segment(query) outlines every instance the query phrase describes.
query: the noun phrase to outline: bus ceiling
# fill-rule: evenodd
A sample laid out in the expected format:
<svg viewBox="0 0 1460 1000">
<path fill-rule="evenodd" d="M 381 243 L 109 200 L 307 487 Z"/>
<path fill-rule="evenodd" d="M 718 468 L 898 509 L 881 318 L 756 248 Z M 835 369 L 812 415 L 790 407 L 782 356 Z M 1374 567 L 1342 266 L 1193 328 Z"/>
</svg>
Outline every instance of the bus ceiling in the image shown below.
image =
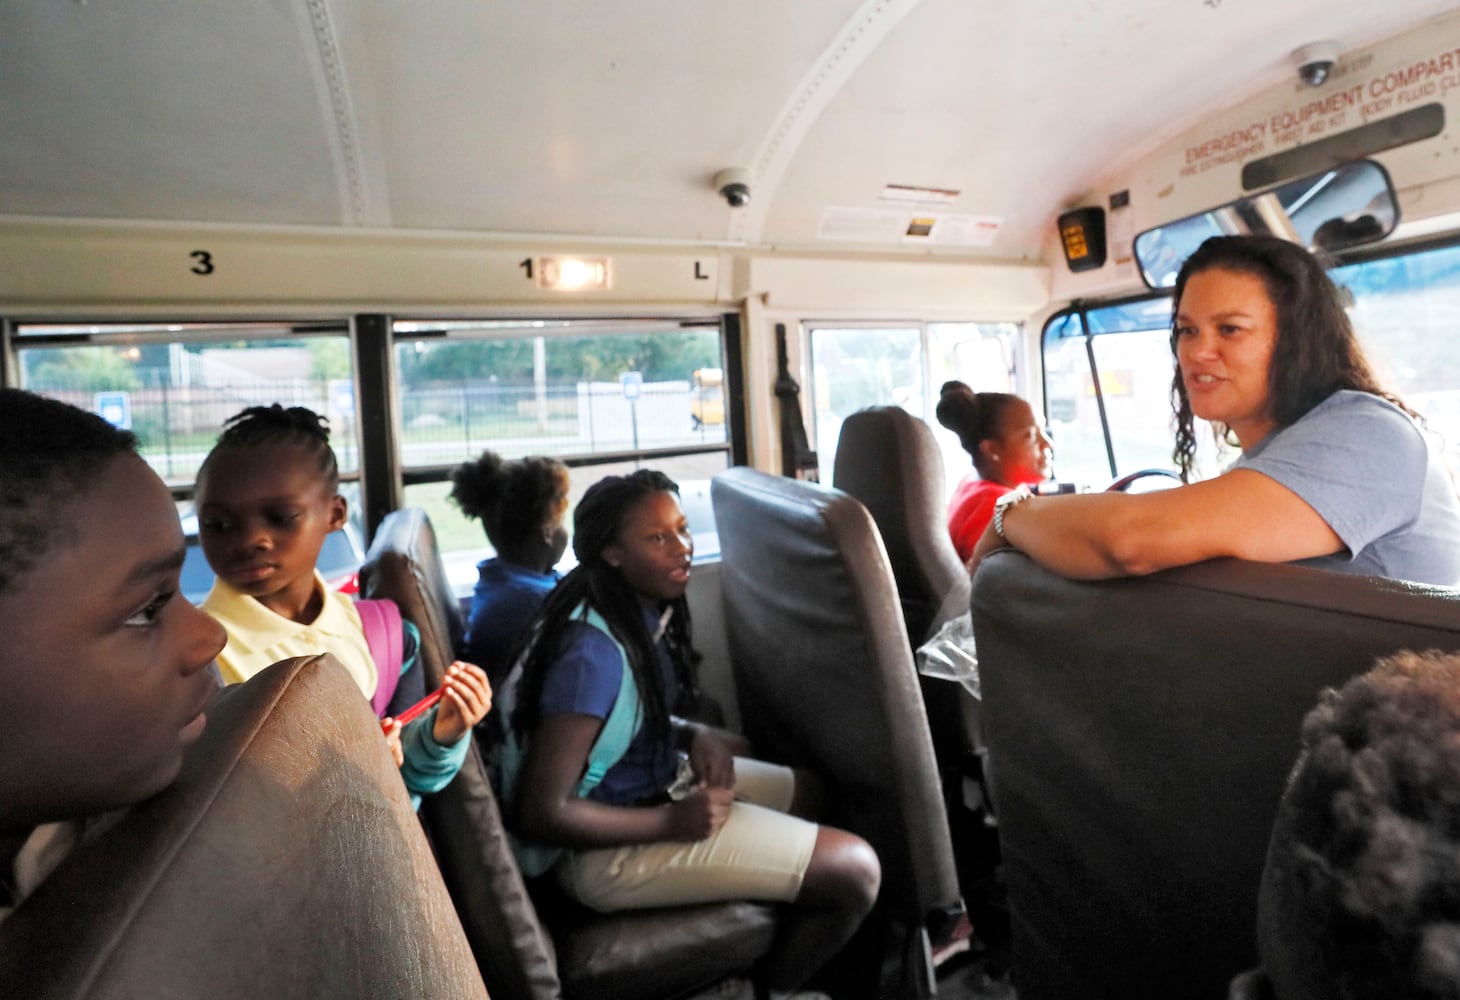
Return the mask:
<svg viewBox="0 0 1460 1000">
<path fill-rule="evenodd" d="M 794 6 L 721 0 L 595 5 L 553 0 L 528 5 L 284 0 L 269 4 L 7 3 L 0 12 L 1 226 L 24 220 L 130 221 L 196 227 L 301 227 L 360 239 L 382 231 L 413 240 L 519 241 L 539 246 L 716 247 L 732 253 L 873 254 L 979 262 L 1059 262 L 1054 219 L 1064 208 L 1092 200 L 1110 211 L 1111 261 L 1053 289 L 1057 299 L 1140 285 L 1128 251 L 1134 233 L 1232 198 L 1244 166 L 1392 116 L 1418 103 L 1450 103 L 1460 20 L 1451 0 L 1298 0 L 1262 7 L 1217 0 L 1136 0 L 1074 8 L 1063 0 L 984 5 L 951 0 L 838 0 Z M 1335 62 L 1319 88 L 1296 83 L 1291 53 L 1318 36 L 1334 41 Z M 1385 159 L 1402 189 L 1419 160 Z M 1432 159 L 1434 139 L 1402 146 Z M 193 274 L 209 276 L 216 261 L 198 258 Z"/>
</svg>

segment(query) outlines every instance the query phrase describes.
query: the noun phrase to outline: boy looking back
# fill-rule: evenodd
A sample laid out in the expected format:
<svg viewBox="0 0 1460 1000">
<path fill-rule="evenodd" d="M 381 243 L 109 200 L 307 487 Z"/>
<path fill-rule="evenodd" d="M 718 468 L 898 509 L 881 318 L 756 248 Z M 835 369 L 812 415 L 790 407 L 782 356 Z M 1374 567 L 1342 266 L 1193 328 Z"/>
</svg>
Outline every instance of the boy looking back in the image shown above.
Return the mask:
<svg viewBox="0 0 1460 1000">
<path fill-rule="evenodd" d="M 143 800 L 168 786 L 180 771 L 184 752 L 206 727 L 205 707 L 217 686 L 207 667 L 225 643 L 224 629 L 181 596 L 177 582 L 185 545 L 169 490 L 135 451 L 135 437 L 78 408 L 19 390 L 0 387 L 0 633 L 0 711 L 7 722 L 0 730 L 0 919 L 55 867 L 79 838 L 86 817 Z"/>
</svg>

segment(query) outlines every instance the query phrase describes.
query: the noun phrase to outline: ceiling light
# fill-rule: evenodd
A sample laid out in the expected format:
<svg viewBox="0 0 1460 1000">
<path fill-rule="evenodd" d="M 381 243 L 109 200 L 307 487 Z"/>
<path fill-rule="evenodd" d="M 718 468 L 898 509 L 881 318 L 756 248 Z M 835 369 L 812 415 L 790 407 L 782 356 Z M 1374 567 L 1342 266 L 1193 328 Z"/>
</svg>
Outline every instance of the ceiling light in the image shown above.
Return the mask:
<svg viewBox="0 0 1460 1000">
<path fill-rule="evenodd" d="M 535 271 L 536 281 L 539 288 L 561 291 L 607 290 L 611 287 L 612 275 L 611 258 L 542 257 L 537 259 Z"/>
</svg>

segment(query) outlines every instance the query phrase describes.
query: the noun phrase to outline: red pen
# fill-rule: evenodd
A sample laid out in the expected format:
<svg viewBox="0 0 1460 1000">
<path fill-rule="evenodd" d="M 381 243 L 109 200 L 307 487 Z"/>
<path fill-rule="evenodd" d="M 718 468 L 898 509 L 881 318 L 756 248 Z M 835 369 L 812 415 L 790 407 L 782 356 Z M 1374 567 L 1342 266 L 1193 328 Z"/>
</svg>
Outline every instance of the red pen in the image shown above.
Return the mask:
<svg viewBox="0 0 1460 1000">
<path fill-rule="evenodd" d="M 425 712 L 429 710 L 439 702 L 444 693 L 444 687 L 428 695 L 393 718 L 403 727 Z M 385 721 L 382 719 L 382 728 L 385 729 Z"/>
</svg>

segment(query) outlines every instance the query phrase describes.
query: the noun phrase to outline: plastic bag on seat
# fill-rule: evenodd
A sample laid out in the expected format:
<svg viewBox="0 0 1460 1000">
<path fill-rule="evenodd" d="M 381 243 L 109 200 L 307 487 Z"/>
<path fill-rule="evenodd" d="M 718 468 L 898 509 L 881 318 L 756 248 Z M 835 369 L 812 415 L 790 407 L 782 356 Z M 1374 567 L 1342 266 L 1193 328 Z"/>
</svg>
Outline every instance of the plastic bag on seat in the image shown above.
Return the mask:
<svg viewBox="0 0 1460 1000">
<path fill-rule="evenodd" d="M 958 682 L 975 698 L 982 698 L 977 655 L 971 621 L 971 612 L 965 612 L 948 620 L 924 643 L 916 649 L 916 661 L 919 672 L 927 676 Z"/>
</svg>

